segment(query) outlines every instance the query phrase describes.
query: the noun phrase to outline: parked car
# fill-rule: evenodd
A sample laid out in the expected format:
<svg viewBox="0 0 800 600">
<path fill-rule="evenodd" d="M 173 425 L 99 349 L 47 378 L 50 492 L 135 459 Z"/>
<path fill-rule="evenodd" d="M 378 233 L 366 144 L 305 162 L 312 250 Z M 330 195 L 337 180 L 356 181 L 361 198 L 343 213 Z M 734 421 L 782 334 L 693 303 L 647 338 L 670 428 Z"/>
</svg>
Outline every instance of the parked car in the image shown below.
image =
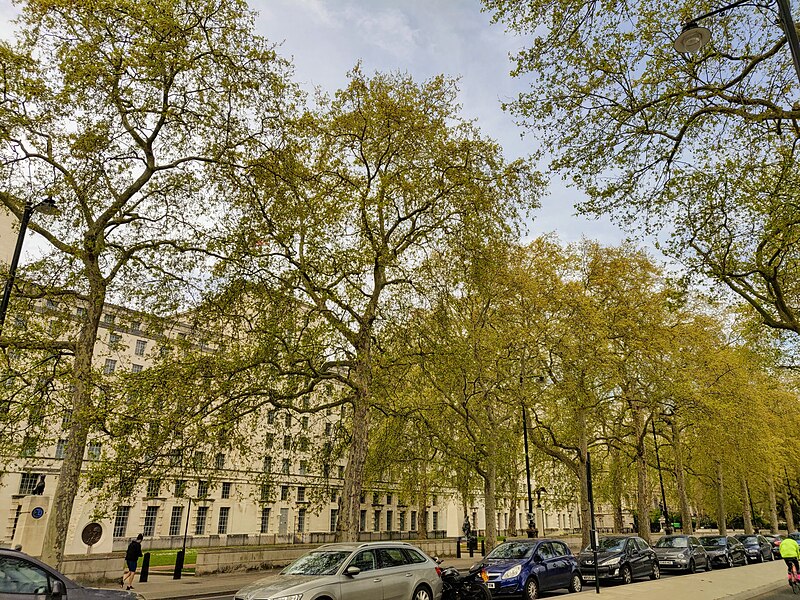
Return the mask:
<svg viewBox="0 0 800 600">
<path fill-rule="evenodd" d="M 763 536 L 770 542 L 773 556 L 775 560 L 781 558 L 780 553 L 780 544 L 786 536 L 778 534 L 771 534 Z"/>
<path fill-rule="evenodd" d="M 660 569 L 655 551 L 642 538 L 634 536 L 627 537 L 619 536 L 604 537 L 599 540 L 597 563 L 598 572 L 600 579 L 618 579 L 625 583 L 629 583 L 639 577 L 649 577 L 654 580 L 660 578 Z M 587 547 L 578 556 L 579 568 L 584 584 L 595 581 L 595 569 L 593 553 L 591 547 Z"/>
<path fill-rule="evenodd" d="M 705 549 L 696 537 L 685 535 L 667 535 L 658 539 L 653 547 L 658 559 L 661 570 L 675 570 L 692 573 L 699 569 L 711 570 L 711 563 Z"/>
<path fill-rule="evenodd" d="M 441 570 L 433 560 L 417 547 L 405 542 L 371 542 L 367 543 L 340 543 L 323 545 L 307 553 L 289 565 L 279 574 L 266 577 L 256 581 L 236 592 L 235 600 L 251 600 L 269 598 L 334 598 L 338 600 L 373 598 L 399 598 L 405 600 L 440 600 L 442 592 Z"/>
<path fill-rule="evenodd" d="M 572 592 L 581 592 L 582 582 L 577 559 L 563 542 L 557 540 L 524 538 L 519 540 L 507 540 L 492 550 L 481 562 L 488 576 L 487 586 L 494 597 L 522 596 L 527 600 L 538 598 L 540 592 L 565 588 Z"/>
<path fill-rule="evenodd" d="M 774 560 L 772 549 L 769 541 L 763 536 L 759 534 L 740 534 L 735 536 L 744 546 L 748 562 L 763 562 L 766 560 Z"/>
<path fill-rule="evenodd" d="M 747 564 L 747 558 L 744 546 L 735 538 L 730 536 L 708 535 L 699 537 L 700 542 L 704 547 L 711 561 L 712 567 L 730 567 Z"/>
<path fill-rule="evenodd" d="M 0 548 L 0 598 L 13 598 L 19 600 L 61 599 L 78 600 L 133 600 L 141 597 L 133 592 L 118 590 L 88 588 L 80 585 L 48 565 L 20 551 Z"/>
</svg>

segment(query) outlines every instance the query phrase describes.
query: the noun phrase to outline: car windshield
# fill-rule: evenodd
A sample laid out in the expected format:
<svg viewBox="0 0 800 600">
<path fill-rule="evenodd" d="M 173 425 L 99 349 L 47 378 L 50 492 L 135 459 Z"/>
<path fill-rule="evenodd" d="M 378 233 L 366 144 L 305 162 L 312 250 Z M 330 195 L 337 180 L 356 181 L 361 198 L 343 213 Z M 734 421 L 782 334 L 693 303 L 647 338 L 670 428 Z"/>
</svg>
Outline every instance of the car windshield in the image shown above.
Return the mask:
<svg viewBox="0 0 800 600">
<path fill-rule="evenodd" d="M 688 542 L 687 538 L 683 537 L 663 537 L 656 541 L 655 547 L 662 548 L 688 548 Z"/>
<path fill-rule="evenodd" d="M 701 538 L 701 542 L 703 546 L 707 547 L 711 547 L 724 546 L 728 543 L 725 537 L 712 537 L 710 538 Z"/>
<path fill-rule="evenodd" d="M 318 576 L 335 574 L 342 564 L 351 553 L 350 551 L 314 551 L 301 557 L 292 563 L 283 570 L 281 574 L 292 575 L 313 575 Z"/>
<path fill-rule="evenodd" d="M 522 543 L 508 542 L 502 544 L 493 550 L 487 555 L 486 559 L 521 559 L 530 557 L 535 546 L 529 543 Z"/>
<path fill-rule="evenodd" d="M 744 536 L 736 538 L 744 544 L 758 544 L 758 540 L 756 536 Z"/>
<path fill-rule="evenodd" d="M 605 552 L 622 551 L 626 542 L 626 538 L 604 538 L 599 540 L 598 551 Z M 584 550 L 591 553 L 592 547 L 589 546 Z"/>
</svg>

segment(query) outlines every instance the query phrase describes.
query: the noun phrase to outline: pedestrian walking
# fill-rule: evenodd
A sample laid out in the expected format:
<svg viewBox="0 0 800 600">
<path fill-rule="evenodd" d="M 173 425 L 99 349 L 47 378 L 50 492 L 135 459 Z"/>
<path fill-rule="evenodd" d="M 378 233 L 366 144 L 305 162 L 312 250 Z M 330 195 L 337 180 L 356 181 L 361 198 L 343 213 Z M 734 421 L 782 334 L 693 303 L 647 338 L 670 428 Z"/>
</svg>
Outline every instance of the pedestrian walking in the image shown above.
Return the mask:
<svg viewBox="0 0 800 600">
<path fill-rule="evenodd" d="M 138 563 L 138 559 L 143 556 L 141 544 L 143 537 L 141 533 L 137 535 L 136 539 L 131 541 L 127 549 L 125 559 L 125 568 L 122 579 L 122 586 L 131 591 L 134 587 L 132 586 Z"/>
</svg>

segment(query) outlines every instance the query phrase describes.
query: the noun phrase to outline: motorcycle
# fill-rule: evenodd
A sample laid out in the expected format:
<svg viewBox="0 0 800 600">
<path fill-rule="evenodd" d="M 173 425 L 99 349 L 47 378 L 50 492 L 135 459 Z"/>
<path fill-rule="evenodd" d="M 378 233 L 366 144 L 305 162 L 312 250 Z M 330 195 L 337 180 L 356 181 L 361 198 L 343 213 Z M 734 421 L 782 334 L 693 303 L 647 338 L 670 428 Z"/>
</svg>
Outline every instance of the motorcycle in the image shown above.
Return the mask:
<svg viewBox="0 0 800 600">
<path fill-rule="evenodd" d="M 455 567 L 446 567 L 442 570 L 441 577 L 443 585 L 443 589 L 442 600 L 491 600 L 491 594 L 484 584 L 488 577 L 480 564 L 466 574 L 462 574 Z"/>
</svg>

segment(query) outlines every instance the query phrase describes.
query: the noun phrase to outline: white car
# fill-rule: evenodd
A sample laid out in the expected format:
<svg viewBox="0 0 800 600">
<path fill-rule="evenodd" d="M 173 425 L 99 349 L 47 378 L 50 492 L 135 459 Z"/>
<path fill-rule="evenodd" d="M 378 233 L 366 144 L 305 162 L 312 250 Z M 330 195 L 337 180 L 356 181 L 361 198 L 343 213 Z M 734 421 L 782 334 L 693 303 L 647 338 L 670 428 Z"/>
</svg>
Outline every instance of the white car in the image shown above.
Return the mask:
<svg viewBox="0 0 800 600">
<path fill-rule="evenodd" d="M 441 570 L 435 562 L 416 546 L 402 542 L 368 542 L 327 544 L 309 552 L 292 563 L 279 574 L 263 578 L 239 590 L 235 595 L 235 600 L 374 600 L 379 597 L 388 600 L 440 600 L 442 592 Z"/>
</svg>

